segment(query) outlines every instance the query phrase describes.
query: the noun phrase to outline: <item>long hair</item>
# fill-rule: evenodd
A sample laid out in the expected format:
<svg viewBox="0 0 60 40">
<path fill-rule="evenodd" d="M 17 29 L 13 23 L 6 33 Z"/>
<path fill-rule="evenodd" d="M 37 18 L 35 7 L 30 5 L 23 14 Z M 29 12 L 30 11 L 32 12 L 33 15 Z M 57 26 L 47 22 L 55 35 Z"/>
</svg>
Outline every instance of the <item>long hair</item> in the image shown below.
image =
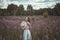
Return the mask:
<svg viewBox="0 0 60 40">
<path fill-rule="evenodd" d="M 30 22 L 30 18 L 28 16 L 28 22 Z"/>
</svg>

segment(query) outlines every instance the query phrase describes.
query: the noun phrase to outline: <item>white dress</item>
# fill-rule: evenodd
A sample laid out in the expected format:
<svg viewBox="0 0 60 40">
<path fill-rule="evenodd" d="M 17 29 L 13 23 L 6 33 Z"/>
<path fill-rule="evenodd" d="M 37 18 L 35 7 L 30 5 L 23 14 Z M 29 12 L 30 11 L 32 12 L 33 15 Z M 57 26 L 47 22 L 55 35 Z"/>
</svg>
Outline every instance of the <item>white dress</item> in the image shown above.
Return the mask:
<svg viewBox="0 0 60 40">
<path fill-rule="evenodd" d="M 32 40 L 31 33 L 29 29 L 29 27 L 27 23 L 28 22 L 23 21 L 21 24 L 21 26 L 24 26 L 24 31 L 23 36 L 23 40 Z"/>
</svg>

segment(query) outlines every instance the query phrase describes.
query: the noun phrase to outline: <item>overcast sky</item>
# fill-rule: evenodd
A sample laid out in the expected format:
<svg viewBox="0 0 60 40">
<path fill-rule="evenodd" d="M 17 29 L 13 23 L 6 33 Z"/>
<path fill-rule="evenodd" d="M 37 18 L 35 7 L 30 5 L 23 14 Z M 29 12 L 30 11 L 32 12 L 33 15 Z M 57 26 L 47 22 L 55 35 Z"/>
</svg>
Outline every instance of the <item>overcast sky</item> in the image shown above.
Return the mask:
<svg viewBox="0 0 60 40">
<path fill-rule="evenodd" d="M 47 7 L 52 8 L 57 4 L 55 3 L 60 3 L 60 0 L 8 0 L 8 3 L 7 5 L 7 2 L 7 1 L 3 2 L 6 3 L 6 5 L 3 7 L 7 7 L 8 4 L 14 3 L 12 4 L 15 4 L 19 6 L 21 4 L 23 4 L 25 9 L 26 9 L 28 4 L 31 4 L 33 7 L 33 9 L 45 8 L 49 8 Z M 0 6 L 1 4 L 1 0 L 0 1 Z"/>
</svg>

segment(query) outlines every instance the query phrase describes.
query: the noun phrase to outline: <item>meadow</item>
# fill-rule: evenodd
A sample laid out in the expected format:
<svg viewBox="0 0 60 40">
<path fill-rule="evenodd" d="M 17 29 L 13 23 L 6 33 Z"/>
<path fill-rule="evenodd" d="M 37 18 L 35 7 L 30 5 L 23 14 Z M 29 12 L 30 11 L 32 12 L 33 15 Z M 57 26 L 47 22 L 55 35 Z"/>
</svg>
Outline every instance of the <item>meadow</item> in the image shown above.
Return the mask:
<svg viewBox="0 0 60 40">
<path fill-rule="evenodd" d="M 60 16 L 49 16 L 45 18 L 45 17 L 38 15 L 40 16 L 29 16 L 30 18 L 30 20 L 32 27 L 30 30 L 31 30 L 32 40 L 60 40 Z M 26 16 L 0 16 L 0 40 L 23 40 L 23 31 L 20 26 L 21 21 L 23 21 L 25 17 Z"/>
</svg>

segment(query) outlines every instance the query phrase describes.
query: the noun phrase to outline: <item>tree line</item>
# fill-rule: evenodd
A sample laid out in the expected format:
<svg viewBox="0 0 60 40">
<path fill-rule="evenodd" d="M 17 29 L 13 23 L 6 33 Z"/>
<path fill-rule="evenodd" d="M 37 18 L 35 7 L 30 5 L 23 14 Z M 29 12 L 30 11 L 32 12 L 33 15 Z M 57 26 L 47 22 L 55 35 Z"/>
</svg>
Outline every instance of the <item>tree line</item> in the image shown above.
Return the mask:
<svg viewBox="0 0 60 40">
<path fill-rule="evenodd" d="M 47 12 L 48 15 L 60 16 L 60 3 L 56 3 L 55 7 L 53 8 L 47 8 L 36 10 L 33 9 L 32 5 L 28 5 L 27 8 L 27 10 L 24 10 L 24 6 L 22 4 L 18 6 L 14 4 L 12 4 L 8 5 L 7 9 L 1 9 L 0 7 L 0 16 L 20 16 L 33 15 L 44 15 L 42 14 Z"/>
</svg>

